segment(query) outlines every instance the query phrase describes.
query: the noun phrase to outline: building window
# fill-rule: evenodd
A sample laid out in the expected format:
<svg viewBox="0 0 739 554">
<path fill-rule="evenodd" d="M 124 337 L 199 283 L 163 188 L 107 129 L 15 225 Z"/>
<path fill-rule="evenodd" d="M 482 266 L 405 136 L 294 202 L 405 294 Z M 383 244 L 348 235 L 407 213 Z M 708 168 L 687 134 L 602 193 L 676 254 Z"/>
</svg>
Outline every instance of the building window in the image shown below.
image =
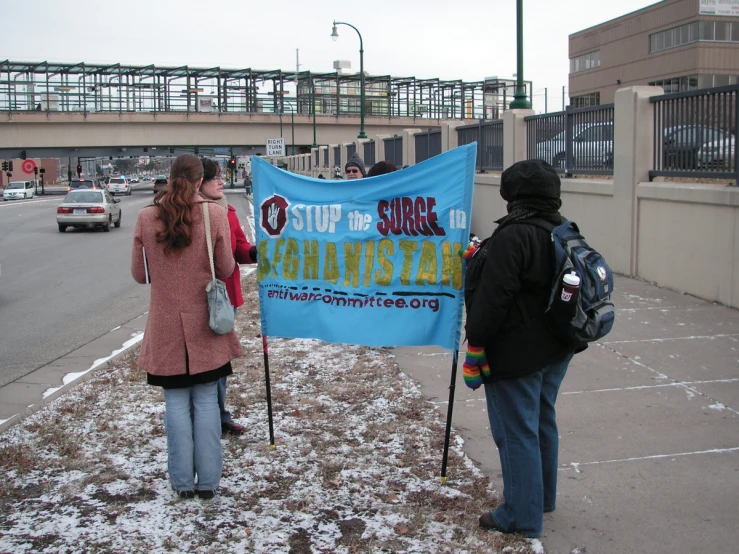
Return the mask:
<svg viewBox="0 0 739 554">
<path fill-rule="evenodd" d="M 574 108 L 578 108 L 595 106 L 600 105 L 600 92 L 595 92 L 579 96 L 570 98 L 570 105 Z"/>
<path fill-rule="evenodd" d="M 650 53 L 657 52 L 668 49 L 699 41 L 734 42 L 739 42 L 739 24 L 726 21 L 697 21 L 651 34 L 649 38 L 649 47 Z"/>
<path fill-rule="evenodd" d="M 598 67 L 600 66 L 600 51 L 595 51 L 570 59 L 570 73 L 575 73 Z"/>
<path fill-rule="evenodd" d="M 696 74 L 692 75 L 665 79 L 649 82 L 649 86 L 661 86 L 666 93 L 679 92 L 708 88 L 720 86 L 737 84 L 739 80 L 739 76 L 727 74 Z"/>
</svg>

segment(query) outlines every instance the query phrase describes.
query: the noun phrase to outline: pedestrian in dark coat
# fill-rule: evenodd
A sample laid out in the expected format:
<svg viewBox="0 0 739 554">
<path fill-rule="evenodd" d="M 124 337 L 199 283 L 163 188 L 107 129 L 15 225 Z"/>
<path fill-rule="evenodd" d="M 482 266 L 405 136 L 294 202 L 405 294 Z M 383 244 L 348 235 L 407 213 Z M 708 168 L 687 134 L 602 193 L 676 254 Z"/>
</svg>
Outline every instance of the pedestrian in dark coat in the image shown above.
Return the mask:
<svg viewBox="0 0 739 554">
<path fill-rule="evenodd" d="M 508 215 L 497 221 L 498 226 L 486 245 L 487 255 L 466 319 L 468 350 L 464 366 L 464 380 L 473 390 L 484 384 L 491 431 L 499 451 L 504 484 L 504 503 L 494 511 L 481 515 L 480 524 L 484 528 L 536 537 L 542 534 L 543 513 L 555 510 L 558 455 L 558 433 L 554 406 L 558 391 L 574 351 L 572 346 L 559 341 L 547 327 L 544 312 L 548 304 L 554 270 L 554 260 L 550 233 L 525 221 L 534 217 L 558 224 L 562 221 L 559 176 L 549 164 L 540 160 L 529 160 L 516 163 L 502 173 L 500 194 L 507 203 Z"/>
</svg>

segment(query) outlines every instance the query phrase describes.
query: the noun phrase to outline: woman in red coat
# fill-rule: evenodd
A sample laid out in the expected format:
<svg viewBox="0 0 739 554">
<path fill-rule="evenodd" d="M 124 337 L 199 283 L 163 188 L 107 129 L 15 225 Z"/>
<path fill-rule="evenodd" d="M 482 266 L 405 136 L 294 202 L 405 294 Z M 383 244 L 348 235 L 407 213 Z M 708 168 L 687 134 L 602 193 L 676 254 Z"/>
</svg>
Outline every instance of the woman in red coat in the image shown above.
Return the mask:
<svg viewBox="0 0 739 554">
<path fill-rule="evenodd" d="M 232 373 L 231 360 L 244 355 L 235 332 L 219 335 L 210 330 L 205 286 L 212 277 L 207 247 L 203 210 L 208 209 L 209 213 L 216 277 L 223 279 L 233 274 L 234 264 L 227 215 L 216 203 L 206 201 L 196 193 L 203 181 L 203 167 L 198 157 L 187 154 L 178 157 L 172 165 L 168 188 L 152 205 L 140 211 L 135 227 L 131 269 L 134 279 L 141 284 L 151 282 L 150 309 L 137 364 L 147 371 L 148 384 L 164 387 L 165 425 L 168 449 L 168 471 L 171 484 L 181 498 L 192 498 L 196 493 L 202 498 L 212 498 L 221 479 L 222 463 L 221 435 L 217 398 L 217 381 Z"/>
<path fill-rule="evenodd" d="M 228 204 L 223 192 L 223 183 L 220 164 L 210 159 L 203 157 L 202 162 L 204 174 L 200 193 L 204 198 L 215 201 L 226 210 L 230 230 L 231 250 L 236 263 L 232 275 L 222 280 L 225 282 L 229 298 L 235 309 L 244 304 L 242 293 L 239 264 L 256 263 L 256 248 L 249 243 L 242 229 L 234 208 Z M 226 408 L 225 403 L 227 380 L 225 376 L 218 381 L 218 401 L 220 412 L 222 432 L 226 434 L 240 435 L 246 430 L 243 426 L 234 422 L 230 413 Z"/>
</svg>

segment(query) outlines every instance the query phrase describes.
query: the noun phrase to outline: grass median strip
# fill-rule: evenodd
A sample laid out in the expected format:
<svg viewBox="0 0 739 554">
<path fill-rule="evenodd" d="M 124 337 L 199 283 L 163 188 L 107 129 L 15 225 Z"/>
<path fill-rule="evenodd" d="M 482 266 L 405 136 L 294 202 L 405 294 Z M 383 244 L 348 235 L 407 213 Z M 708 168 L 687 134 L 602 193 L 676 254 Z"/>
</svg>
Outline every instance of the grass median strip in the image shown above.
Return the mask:
<svg viewBox="0 0 739 554">
<path fill-rule="evenodd" d="M 247 428 L 241 437 L 223 437 L 224 469 L 218 495 L 211 501 L 177 499 L 170 489 L 166 473 L 167 448 L 163 422 L 164 404 L 162 390 L 145 384 L 145 373 L 135 365 L 136 350 L 96 371 L 96 375 L 0 436 L 0 552 L 250 552 L 304 554 L 315 552 L 456 552 L 478 553 L 542 551 L 540 542 L 478 529 L 478 515 L 501 502 L 491 483 L 462 452 L 462 440 L 453 433 L 445 485 L 439 480 L 445 422 L 420 392 L 420 387 L 398 369 L 391 350 L 332 344 L 306 339 L 269 339 L 269 352 L 276 449 L 270 449 L 256 283 L 251 276 L 243 281 L 245 301 L 237 316 L 237 330 L 247 355 L 234 362 L 235 373 L 229 380 L 227 403 L 236 421 Z"/>
</svg>

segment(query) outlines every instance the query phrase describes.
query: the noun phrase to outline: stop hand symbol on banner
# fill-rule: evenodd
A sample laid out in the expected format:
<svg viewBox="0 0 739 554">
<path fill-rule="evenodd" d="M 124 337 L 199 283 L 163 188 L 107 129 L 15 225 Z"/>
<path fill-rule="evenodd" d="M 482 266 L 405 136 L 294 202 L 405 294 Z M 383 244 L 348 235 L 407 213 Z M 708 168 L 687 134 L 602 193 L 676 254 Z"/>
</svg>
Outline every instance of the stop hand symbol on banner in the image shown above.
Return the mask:
<svg viewBox="0 0 739 554">
<path fill-rule="evenodd" d="M 35 162 L 32 160 L 28 159 L 23 161 L 21 166 L 24 173 L 29 174 L 33 173 L 36 166 Z"/>
</svg>

